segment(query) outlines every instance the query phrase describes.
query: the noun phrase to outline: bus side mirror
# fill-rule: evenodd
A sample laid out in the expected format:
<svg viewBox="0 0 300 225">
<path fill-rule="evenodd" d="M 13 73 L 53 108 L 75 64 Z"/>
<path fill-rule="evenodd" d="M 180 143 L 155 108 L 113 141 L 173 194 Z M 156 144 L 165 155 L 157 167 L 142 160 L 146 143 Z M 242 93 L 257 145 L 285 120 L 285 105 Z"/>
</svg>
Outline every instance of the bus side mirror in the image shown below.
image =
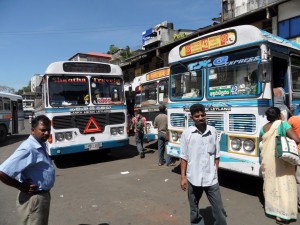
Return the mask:
<svg viewBox="0 0 300 225">
<path fill-rule="evenodd" d="M 272 62 L 261 62 L 263 63 L 259 64 L 259 81 L 262 83 L 267 83 L 271 81 L 272 68 L 271 63 Z"/>
</svg>

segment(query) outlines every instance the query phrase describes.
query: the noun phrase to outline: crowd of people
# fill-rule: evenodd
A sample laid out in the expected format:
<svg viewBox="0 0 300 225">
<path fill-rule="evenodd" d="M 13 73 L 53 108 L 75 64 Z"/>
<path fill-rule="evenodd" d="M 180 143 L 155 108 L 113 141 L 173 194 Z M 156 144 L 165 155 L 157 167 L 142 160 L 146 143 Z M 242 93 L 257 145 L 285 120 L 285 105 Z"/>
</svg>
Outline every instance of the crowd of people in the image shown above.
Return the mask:
<svg viewBox="0 0 300 225">
<path fill-rule="evenodd" d="M 11 156 L 0 165 L 0 181 L 19 190 L 17 201 L 17 207 L 21 224 L 48 225 L 48 220 L 51 200 L 50 191 L 54 184 L 55 178 L 55 171 L 51 160 L 47 153 L 45 143 L 49 137 L 51 129 L 50 120 L 45 116 L 37 116 L 31 122 L 31 134 L 27 140 L 23 142 Z M 184 130 L 181 137 L 180 170 L 181 168 L 180 185 L 181 189 L 187 192 L 190 209 L 190 224 L 195 225 L 205 225 L 204 220 L 198 205 L 204 191 L 212 207 L 212 213 L 215 220 L 215 225 L 226 225 L 226 212 L 222 201 L 218 179 L 218 171 L 220 155 L 220 148 L 216 128 L 207 124 L 205 108 L 202 104 L 194 104 L 189 108 L 193 125 Z M 260 147 L 262 176 L 264 181 L 263 192 L 265 200 L 264 206 L 266 215 L 275 219 L 277 224 L 288 224 L 292 221 L 296 221 L 298 212 L 300 212 L 300 165 L 296 166 L 275 157 L 275 138 L 278 132 L 283 132 L 297 143 L 300 155 L 300 115 L 296 116 L 283 115 L 281 111 L 287 108 L 271 107 L 266 112 L 266 117 L 269 122 L 260 129 Z M 166 106 L 162 105 L 159 108 L 160 113 L 154 120 L 154 127 L 158 129 L 158 166 L 166 165 L 170 166 L 174 165 L 174 159 L 166 154 L 165 147 L 168 132 L 166 110 Z M 145 157 L 143 142 L 145 134 L 147 138 L 147 123 L 146 118 L 142 116 L 142 111 L 138 110 L 135 116 L 130 119 L 130 124 L 134 130 L 137 150 L 141 158 Z"/>
</svg>

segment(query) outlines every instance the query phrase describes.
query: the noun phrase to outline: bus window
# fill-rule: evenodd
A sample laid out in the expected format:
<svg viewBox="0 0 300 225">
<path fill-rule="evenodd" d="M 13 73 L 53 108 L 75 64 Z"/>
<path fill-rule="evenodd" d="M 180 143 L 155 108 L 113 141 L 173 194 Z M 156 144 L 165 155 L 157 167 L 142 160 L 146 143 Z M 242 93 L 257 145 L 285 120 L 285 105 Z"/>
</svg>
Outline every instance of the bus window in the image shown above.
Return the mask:
<svg viewBox="0 0 300 225">
<path fill-rule="evenodd" d="M 4 107 L 3 109 L 3 100 L 1 96 L 0 99 L 0 111 L 3 111 Z"/>
<path fill-rule="evenodd" d="M 50 105 L 55 107 L 59 106 L 82 105 L 88 104 L 88 102 L 85 102 L 84 99 L 88 94 L 88 80 L 86 77 L 74 76 L 52 76 L 50 77 L 49 78 L 49 93 Z"/>
<path fill-rule="evenodd" d="M 3 98 L 3 102 L 4 110 L 9 111 L 11 110 L 10 99 L 8 98 Z"/>
<path fill-rule="evenodd" d="M 299 92 L 300 90 L 300 58 L 298 57 L 292 57 L 291 60 L 291 65 L 292 81 L 292 90 L 295 91 Z"/>
</svg>

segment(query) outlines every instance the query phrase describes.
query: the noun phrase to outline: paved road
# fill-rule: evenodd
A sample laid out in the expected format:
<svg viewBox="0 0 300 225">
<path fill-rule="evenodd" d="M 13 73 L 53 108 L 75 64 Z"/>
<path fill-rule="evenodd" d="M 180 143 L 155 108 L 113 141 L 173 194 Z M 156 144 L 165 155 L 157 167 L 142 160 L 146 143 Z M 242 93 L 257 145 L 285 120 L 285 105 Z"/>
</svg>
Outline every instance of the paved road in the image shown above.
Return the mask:
<svg viewBox="0 0 300 225">
<path fill-rule="evenodd" d="M 54 161 L 57 168 L 56 184 L 51 192 L 52 200 L 49 225 L 180 225 L 189 224 L 189 210 L 187 198 L 187 193 L 182 191 L 179 186 L 179 166 L 171 168 L 165 166 L 157 167 L 157 154 L 155 142 L 148 144 L 146 158 L 140 160 L 131 139 L 131 145 L 126 148 L 113 150 L 107 155 L 100 154 L 95 152 L 65 156 Z M 261 179 L 223 171 L 219 171 L 221 190 L 224 203 L 228 216 L 228 225 L 275 225 L 274 220 L 266 217 L 263 210 L 262 185 Z M 0 183 L 0 225 L 12 225 L 17 224 L 15 208 L 15 201 L 17 190 Z M 9 137 L 5 143 L 0 144 L 0 163 L 4 161 L 24 139 L 28 137 L 29 131 L 28 126 L 26 131 L 20 135 Z M 213 220 L 210 206 L 205 195 L 199 204 L 206 221 L 206 225 L 213 225 Z"/>
</svg>

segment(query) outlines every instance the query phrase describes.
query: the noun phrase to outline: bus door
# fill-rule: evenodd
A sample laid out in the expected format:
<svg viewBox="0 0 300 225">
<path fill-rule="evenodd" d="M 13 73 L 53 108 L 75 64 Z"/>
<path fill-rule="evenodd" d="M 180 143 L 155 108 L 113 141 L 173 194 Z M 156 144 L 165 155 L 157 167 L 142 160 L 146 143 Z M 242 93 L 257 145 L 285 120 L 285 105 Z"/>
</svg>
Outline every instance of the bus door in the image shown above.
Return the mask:
<svg viewBox="0 0 300 225">
<path fill-rule="evenodd" d="M 11 101 L 12 111 L 12 117 L 11 122 L 12 122 L 11 126 L 12 124 L 11 129 L 12 127 L 11 133 L 13 134 L 18 133 L 18 105 L 17 101 Z"/>
<path fill-rule="evenodd" d="M 272 79 L 273 81 L 273 88 L 280 87 L 284 89 L 285 93 L 285 105 L 288 107 L 290 107 L 290 101 L 289 88 L 288 69 L 288 64 L 289 66 L 288 60 L 288 56 L 287 58 L 284 54 L 283 57 L 281 57 L 273 56 L 272 61 L 272 71 L 273 75 Z"/>
</svg>

